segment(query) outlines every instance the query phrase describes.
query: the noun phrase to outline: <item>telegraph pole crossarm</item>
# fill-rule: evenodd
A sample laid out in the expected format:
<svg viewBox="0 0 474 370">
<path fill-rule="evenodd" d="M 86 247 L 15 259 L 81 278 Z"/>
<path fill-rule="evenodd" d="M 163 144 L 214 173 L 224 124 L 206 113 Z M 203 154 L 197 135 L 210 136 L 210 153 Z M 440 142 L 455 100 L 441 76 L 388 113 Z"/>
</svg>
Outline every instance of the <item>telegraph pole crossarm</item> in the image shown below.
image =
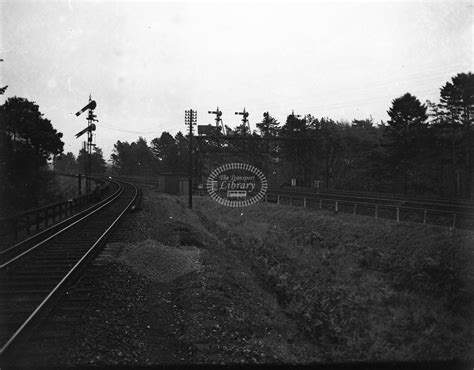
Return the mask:
<svg viewBox="0 0 474 370">
<path fill-rule="evenodd" d="M 189 202 L 189 208 L 192 209 L 192 175 L 193 177 L 192 171 L 193 167 L 192 162 L 192 146 L 193 130 L 193 126 L 197 124 L 197 111 L 191 109 L 185 111 L 185 124 L 189 126 L 189 178 L 188 182 Z"/>
</svg>

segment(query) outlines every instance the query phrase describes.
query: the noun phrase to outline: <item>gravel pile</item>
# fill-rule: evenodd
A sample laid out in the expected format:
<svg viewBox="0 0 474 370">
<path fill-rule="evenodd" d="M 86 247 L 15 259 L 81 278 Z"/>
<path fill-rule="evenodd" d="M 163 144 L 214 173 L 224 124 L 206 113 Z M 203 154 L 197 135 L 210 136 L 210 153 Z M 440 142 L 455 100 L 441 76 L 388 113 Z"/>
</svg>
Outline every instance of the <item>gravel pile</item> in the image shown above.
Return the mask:
<svg viewBox="0 0 474 370">
<path fill-rule="evenodd" d="M 181 276 L 191 272 L 200 270 L 201 266 L 199 261 L 200 257 L 200 249 L 194 246 L 190 246 L 170 247 L 152 239 L 150 239 L 128 246 L 122 252 L 118 260 L 129 266 L 136 272 L 146 276 L 155 282 L 169 282 Z"/>
</svg>

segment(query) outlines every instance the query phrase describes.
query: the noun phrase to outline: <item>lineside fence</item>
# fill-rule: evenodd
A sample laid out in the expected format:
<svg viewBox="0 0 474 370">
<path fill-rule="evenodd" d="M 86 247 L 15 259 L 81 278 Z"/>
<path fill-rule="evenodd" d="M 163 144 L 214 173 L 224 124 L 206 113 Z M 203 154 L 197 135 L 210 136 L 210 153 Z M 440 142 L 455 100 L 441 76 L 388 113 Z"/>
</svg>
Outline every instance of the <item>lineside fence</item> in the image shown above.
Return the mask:
<svg viewBox="0 0 474 370">
<path fill-rule="evenodd" d="M 458 200 L 438 199 L 428 199 L 420 197 L 416 199 L 393 195 L 393 199 L 386 199 L 391 196 L 383 193 L 385 199 L 375 198 L 367 198 L 368 201 L 359 200 L 341 199 L 348 196 L 344 194 L 340 195 L 327 193 L 322 197 L 316 194 L 312 195 L 284 194 L 275 194 L 270 188 L 264 199 L 267 202 L 316 209 L 321 209 L 358 215 L 362 215 L 391 220 L 398 222 L 411 222 L 446 227 L 452 230 L 459 229 L 467 229 L 474 230 L 474 212 L 469 212 L 470 202 L 462 202 Z M 120 179 L 128 179 L 132 181 L 158 185 L 159 181 L 155 178 L 129 177 L 115 176 Z M 195 190 L 194 195 L 202 196 L 208 193 Z M 412 206 L 402 205 L 407 202 L 414 203 L 415 200 L 419 202 Z M 420 203 L 428 200 L 442 204 L 428 203 Z M 359 193 L 351 194 L 353 198 L 357 196 L 362 198 Z M 386 202 L 391 204 L 377 203 Z M 374 194 L 366 193 L 372 196 Z"/>
<path fill-rule="evenodd" d="M 81 209 L 86 205 L 95 201 L 97 194 L 93 193 L 89 193 L 76 198 L 51 204 L 40 208 L 32 209 L 22 213 L 17 214 L 11 217 L 0 219 L 0 237 L 4 238 L 9 236 L 16 242 L 20 233 L 25 233 L 29 236 L 33 230 L 36 232 L 41 228 L 45 228 L 54 223 L 70 216 Z M 108 184 L 101 180 L 94 180 L 101 183 L 100 189 L 100 193 L 106 192 Z"/>
<path fill-rule="evenodd" d="M 301 196 L 295 195 L 286 195 L 267 193 L 265 197 L 265 202 L 275 203 L 279 205 L 299 206 L 305 208 L 330 210 L 336 213 L 340 212 L 374 217 L 375 219 L 379 218 L 393 220 L 397 222 L 412 222 L 447 227 L 454 231 L 456 228 L 469 229 L 474 230 L 474 214 L 470 213 L 463 213 L 416 207 L 409 207 L 398 205 L 391 205 L 352 201 Z"/>
</svg>

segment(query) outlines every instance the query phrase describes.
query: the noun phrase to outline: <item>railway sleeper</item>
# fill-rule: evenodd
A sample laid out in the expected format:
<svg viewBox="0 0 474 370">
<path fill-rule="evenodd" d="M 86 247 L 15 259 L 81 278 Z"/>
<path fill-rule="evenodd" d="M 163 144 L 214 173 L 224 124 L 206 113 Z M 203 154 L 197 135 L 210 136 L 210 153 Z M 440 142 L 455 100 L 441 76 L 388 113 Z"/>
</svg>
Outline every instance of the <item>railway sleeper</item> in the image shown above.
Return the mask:
<svg viewBox="0 0 474 370">
<path fill-rule="evenodd" d="M 72 257 L 64 258 L 66 257 L 61 258 L 57 257 L 59 258 L 50 259 L 52 258 L 44 259 L 40 259 L 40 258 L 30 262 L 32 263 L 30 264 L 44 264 L 45 266 L 56 265 L 61 263 L 68 264 L 78 261 L 81 258 L 76 257 Z"/>
<path fill-rule="evenodd" d="M 51 266 L 48 266 L 50 267 L 46 269 L 44 268 L 29 268 L 25 270 L 15 271 L 10 272 L 10 273 L 5 275 L 2 279 L 2 281 L 8 280 L 9 279 L 17 275 L 18 274 L 28 274 L 32 275 L 35 274 L 39 276 L 40 276 L 45 273 L 54 274 L 65 274 L 68 270 L 66 267 L 62 266 L 55 268 L 51 268 Z"/>
<path fill-rule="evenodd" d="M 60 276 L 61 272 L 55 272 L 40 270 L 36 271 L 38 272 L 33 272 L 27 271 L 17 272 L 12 275 L 16 278 L 20 279 L 27 278 L 34 278 L 43 279 L 56 278 L 59 274 Z"/>
<path fill-rule="evenodd" d="M 43 271 L 48 269 L 49 268 L 66 268 L 70 269 L 75 261 L 76 260 L 73 260 L 63 261 L 63 263 L 59 263 L 62 261 L 54 261 L 54 263 L 44 263 L 44 261 L 39 260 L 35 261 L 32 261 L 32 263 L 28 265 L 34 268 L 43 267 Z"/>
<path fill-rule="evenodd" d="M 9 297 L 9 300 L 15 300 L 19 302 L 23 300 L 29 300 L 31 296 L 45 296 L 51 291 L 47 289 L 34 289 L 22 290 L 21 292 L 17 291 L 9 290 L 4 290 L 2 285 L 2 289 L 0 289 L 0 296 L 4 298 L 5 297 Z M 13 297 L 15 298 L 10 298 Z"/>
</svg>

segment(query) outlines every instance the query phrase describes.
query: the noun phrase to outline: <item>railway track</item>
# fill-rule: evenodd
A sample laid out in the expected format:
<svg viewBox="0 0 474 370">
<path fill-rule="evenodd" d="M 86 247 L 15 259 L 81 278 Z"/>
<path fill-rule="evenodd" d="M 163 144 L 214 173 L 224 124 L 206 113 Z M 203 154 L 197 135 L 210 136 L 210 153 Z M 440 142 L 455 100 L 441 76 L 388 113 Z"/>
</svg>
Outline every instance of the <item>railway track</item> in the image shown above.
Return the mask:
<svg viewBox="0 0 474 370">
<path fill-rule="evenodd" d="M 318 192 L 314 188 L 268 188 L 266 200 L 270 202 L 303 206 L 310 208 L 316 208 L 334 210 L 341 212 L 387 219 L 435 225 L 450 228 L 474 229 L 474 202 L 469 200 L 406 196 L 393 194 L 359 192 L 338 190 L 327 192 Z M 117 177 L 124 180 L 151 186 L 159 186 L 158 179 L 135 177 Z"/>
<path fill-rule="evenodd" d="M 79 278 L 84 269 L 98 254 L 106 239 L 125 213 L 137 199 L 138 191 L 135 185 L 124 182 L 111 181 L 116 190 L 108 197 L 95 206 L 55 226 L 36 236 L 4 250 L 0 264 L 0 276 L 2 283 L 0 289 L 0 326 L 0 355 L 2 365 L 11 365 L 21 346 L 28 339 L 32 332 L 47 315 L 55 304 Z"/>
</svg>

